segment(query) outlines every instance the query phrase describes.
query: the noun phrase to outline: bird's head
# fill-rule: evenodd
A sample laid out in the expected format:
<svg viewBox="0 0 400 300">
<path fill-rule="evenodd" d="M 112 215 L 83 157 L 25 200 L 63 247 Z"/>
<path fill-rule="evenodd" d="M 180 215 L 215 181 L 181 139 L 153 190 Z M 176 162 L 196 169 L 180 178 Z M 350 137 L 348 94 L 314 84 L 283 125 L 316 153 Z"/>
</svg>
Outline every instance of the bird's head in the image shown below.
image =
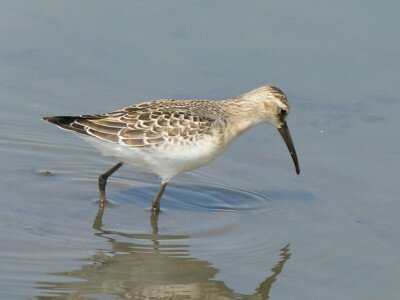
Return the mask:
<svg viewBox="0 0 400 300">
<path fill-rule="evenodd" d="M 287 98 L 283 92 L 279 88 L 267 85 L 269 86 L 262 86 L 241 96 L 248 101 L 253 102 L 256 109 L 255 113 L 264 121 L 271 124 L 276 127 L 284 140 L 286 144 L 295 165 L 296 173 L 299 174 L 300 170 L 299 164 L 297 156 L 286 120 L 290 110 L 290 106 Z"/>
</svg>

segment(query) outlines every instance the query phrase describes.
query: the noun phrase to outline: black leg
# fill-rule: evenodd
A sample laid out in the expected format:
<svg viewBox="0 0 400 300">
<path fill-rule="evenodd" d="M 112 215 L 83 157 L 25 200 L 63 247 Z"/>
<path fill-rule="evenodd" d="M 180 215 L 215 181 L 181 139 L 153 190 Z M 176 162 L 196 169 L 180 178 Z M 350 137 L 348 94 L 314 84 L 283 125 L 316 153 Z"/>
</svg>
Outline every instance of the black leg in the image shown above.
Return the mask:
<svg viewBox="0 0 400 300">
<path fill-rule="evenodd" d="M 99 184 L 100 202 L 100 207 L 104 207 L 106 199 L 105 190 L 106 185 L 108 177 L 111 175 L 120 168 L 123 164 L 124 163 L 120 162 L 118 163 L 106 172 L 99 176 Z"/>
<path fill-rule="evenodd" d="M 163 182 L 165 183 L 162 183 L 159 190 L 152 203 L 152 208 L 153 212 L 159 212 L 160 210 L 160 200 L 163 193 L 165 189 L 168 182 Z"/>
<path fill-rule="evenodd" d="M 153 211 L 151 214 L 150 219 L 150 223 L 152 228 L 152 232 L 154 235 L 158 235 L 158 223 L 159 215 L 159 211 Z"/>
<path fill-rule="evenodd" d="M 93 228 L 97 230 L 101 230 L 102 224 L 102 220 L 104 212 L 104 210 L 105 206 L 100 203 L 96 217 L 93 223 L 92 229 Z"/>
</svg>

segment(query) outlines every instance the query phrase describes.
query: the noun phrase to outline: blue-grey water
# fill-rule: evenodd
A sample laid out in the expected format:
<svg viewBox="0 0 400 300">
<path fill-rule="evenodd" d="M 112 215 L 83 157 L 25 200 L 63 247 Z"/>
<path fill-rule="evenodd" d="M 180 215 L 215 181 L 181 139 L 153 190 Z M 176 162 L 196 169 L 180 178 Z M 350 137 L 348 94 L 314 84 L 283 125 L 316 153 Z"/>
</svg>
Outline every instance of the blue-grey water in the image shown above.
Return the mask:
<svg viewBox="0 0 400 300">
<path fill-rule="evenodd" d="M 400 98 L 399 1 L 188 1 L 0 1 L 0 299 L 234 299 L 396 299 L 399 293 L 400 271 L 399 130 Z M 150 202 L 158 188 L 158 179 L 138 168 L 125 166 L 110 179 L 107 188 L 110 204 L 102 216 L 97 214 L 97 177 L 115 163 L 75 136 L 41 120 L 43 116 L 106 112 L 146 100 L 161 98 L 224 98 L 236 96 L 264 84 L 275 84 L 287 94 L 292 107 L 288 122 L 300 161 L 301 175 L 297 176 L 287 150 L 276 129 L 268 125 L 260 125 L 239 138 L 222 156 L 209 166 L 174 178 L 162 199 L 162 212 L 158 219 L 150 218 Z"/>
</svg>

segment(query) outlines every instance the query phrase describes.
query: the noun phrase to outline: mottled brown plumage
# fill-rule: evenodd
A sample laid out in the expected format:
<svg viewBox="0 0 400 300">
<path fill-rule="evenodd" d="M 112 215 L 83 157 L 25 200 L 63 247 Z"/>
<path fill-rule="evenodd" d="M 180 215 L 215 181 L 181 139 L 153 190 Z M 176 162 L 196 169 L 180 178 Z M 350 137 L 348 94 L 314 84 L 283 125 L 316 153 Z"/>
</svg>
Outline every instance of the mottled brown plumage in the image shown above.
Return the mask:
<svg viewBox="0 0 400 300">
<path fill-rule="evenodd" d="M 206 100 L 156 100 L 124 108 L 110 113 L 94 115 L 84 115 L 61 120 L 67 117 L 49 117 L 44 119 L 52 121 L 64 129 L 78 132 L 93 136 L 100 139 L 132 147 L 156 147 L 161 144 L 170 143 L 176 144 L 179 143 L 183 144 L 192 142 L 200 138 L 206 134 L 211 134 L 210 129 L 217 116 L 216 111 L 210 111 L 210 103 L 216 103 Z"/>
</svg>

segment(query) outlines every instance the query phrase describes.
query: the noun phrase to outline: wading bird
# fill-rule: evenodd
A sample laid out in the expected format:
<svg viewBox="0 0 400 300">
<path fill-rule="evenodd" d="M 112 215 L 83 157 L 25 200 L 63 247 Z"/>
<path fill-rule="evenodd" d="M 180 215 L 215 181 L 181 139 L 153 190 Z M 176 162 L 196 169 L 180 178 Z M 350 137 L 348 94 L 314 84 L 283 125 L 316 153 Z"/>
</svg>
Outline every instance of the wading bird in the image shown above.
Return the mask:
<svg viewBox="0 0 400 300">
<path fill-rule="evenodd" d="M 220 155 L 230 144 L 235 138 L 257 124 L 266 122 L 271 124 L 277 128 L 285 142 L 295 165 L 296 173 L 300 173 L 298 159 L 286 121 L 290 108 L 287 98 L 281 90 L 273 86 L 263 86 L 235 98 L 218 101 L 204 100 L 181 100 L 161 99 L 130 106 L 109 113 L 101 114 L 74 116 L 63 116 L 43 117 L 44 120 L 53 123 L 66 130 L 77 132 L 85 139 L 99 149 L 105 155 L 112 156 L 120 160 L 117 164 L 99 177 L 100 202 L 104 205 L 105 201 L 105 189 L 107 178 L 125 163 L 129 164 L 138 165 L 156 174 L 161 178 L 161 186 L 152 203 L 152 209 L 156 212 L 160 210 L 160 200 L 167 184 L 175 175 L 207 165 Z"/>
</svg>

